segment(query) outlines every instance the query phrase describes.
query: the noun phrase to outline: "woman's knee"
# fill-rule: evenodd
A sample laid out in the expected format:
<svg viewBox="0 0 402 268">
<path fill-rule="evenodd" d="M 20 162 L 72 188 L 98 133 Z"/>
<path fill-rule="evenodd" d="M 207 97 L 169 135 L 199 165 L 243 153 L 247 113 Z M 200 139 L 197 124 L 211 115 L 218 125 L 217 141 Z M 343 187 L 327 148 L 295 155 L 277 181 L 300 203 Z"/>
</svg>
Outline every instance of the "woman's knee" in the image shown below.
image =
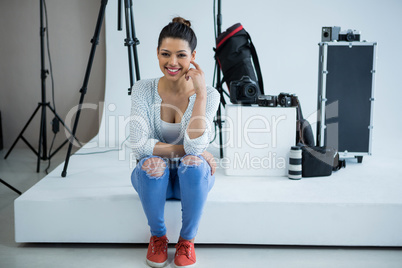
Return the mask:
<svg viewBox="0 0 402 268">
<path fill-rule="evenodd" d="M 197 181 L 205 177 L 206 173 L 208 172 L 207 169 L 208 165 L 207 165 L 205 160 L 202 157 L 194 155 L 187 155 L 182 158 L 181 161 L 179 168 L 179 173 L 186 176 L 186 174 L 187 174 L 190 180 L 194 180 Z"/>
<path fill-rule="evenodd" d="M 187 156 L 183 157 L 181 162 L 186 166 L 200 166 L 203 162 L 203 158 L 202 160 L 199 156 L 193 155 L 185 155 Z"/>
<path fill-rule="evenodd" d="M 141 166 L 141 169 L 146 172 L 147 175 L 151 177 L 156 178 L 163 176 L 164 173 L 167 167 L 166 161 L 159 157 L 150 157 L 144 161 Z"/>
</svg>

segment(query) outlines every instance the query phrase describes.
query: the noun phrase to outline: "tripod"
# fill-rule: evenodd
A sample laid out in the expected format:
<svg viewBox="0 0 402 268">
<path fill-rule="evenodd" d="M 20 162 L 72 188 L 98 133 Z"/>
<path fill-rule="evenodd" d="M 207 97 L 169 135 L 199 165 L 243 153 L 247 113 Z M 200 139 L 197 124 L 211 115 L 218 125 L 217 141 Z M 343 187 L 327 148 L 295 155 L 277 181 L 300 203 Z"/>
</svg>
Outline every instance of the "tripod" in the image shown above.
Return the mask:
<svg viewBox="0 0 402 268">
<path fill-rule="evenodd" d="M 135 36 L 134 22 L 132 8 L 132 0 L 124 0 L 125 15 L 126 23 L 126 34 L 125 45 L 128 49 L 130 80 L 130 87 L 127 94 L 131 95 L 131 91 L 134 84 L 133 76 L 133 64 L 135 65 L 136 73 L 136 79 L 139 81 L 140 77 L 136 47 L 139 43 L 139 40 Z M 83 101 L 86 93 L 92 65 L 95 54 L 97 44 L 99 43 L 99 37 L 105 13 L 105 11 L 108 0 L 101 0 L 101 4 L 93 38 L 91 41 L 92 45 L 84 79 L 83 85 L 80 91 L 81 94 L 73 128 L 73 136 L 75 136 L 81 111 Z M 66 178 L 69 159 L 70 159 L 73 142 L 73 138 L 70 138 L 70 143 L 68 149 L 64 166 L 61 176 Z M 122 0 L 118 0 L 118 30 L 121 30 L 121 18 Z"/>
<path fill-rule="evenodd" d="M 7 158 L 19 140 L 22 139 L 27 145 L 37 156 L 37 172 L 39 172 L 40 166 L 40 160 L 47 160 L 52 158 L 68 141 L 68 139 L 57 148 L 53 153 L 48 155 L 47 148 L 47 142 L 46 119 L 46 108 L 49 108 L 56 118 L 52 121 L 57 125 L 59 121 L 63 125 L 70 134 L 72 134 L 71 132 L 60 117 L 56 112 L 54 108 L 52 108 L 49 102 L 46 102 L 46 82 L 47 74 L 49 74 L 49 71 L 45 69 L 44 42 L 44 38 L 46 29 L 43 25 L 43 18 L 44 0 L 40 0 L 40 30 L 41 52 L 41 101 L 35 110 L 11 147 L 4 158 L 7 159 Z M 40 131 L 39 138 L 38 151 L 36 151 L 32 145 L 23 137 L 23 134 L 30 123 L 36 114 L 41 108 L 41 112 Z M 74 139 L 76 137 L 73 135 Z"/>
</svg>

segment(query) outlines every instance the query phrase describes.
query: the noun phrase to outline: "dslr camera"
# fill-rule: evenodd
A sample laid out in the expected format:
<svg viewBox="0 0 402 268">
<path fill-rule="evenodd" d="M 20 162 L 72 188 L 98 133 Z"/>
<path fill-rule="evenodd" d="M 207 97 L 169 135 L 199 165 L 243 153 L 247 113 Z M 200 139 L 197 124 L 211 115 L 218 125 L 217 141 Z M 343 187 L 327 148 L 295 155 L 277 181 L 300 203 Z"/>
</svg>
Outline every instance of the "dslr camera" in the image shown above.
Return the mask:
<svg viewBox="0 0 402 268">
<path fill-rule="evenodd" d="M 360 31 L 349 29 L 348 30 L 342 31 L 340 32 L 338 37 L 338 41 L 346 41 L 350 42 L 355 41 L 360 41 Z"/>
<path fill-rule="evenodd" d="M 239 104 L 248 105 L 255 104 L 257 103 L 257 99 L 260 94 L 260 90 L 259 87 L 255 81 L 251 80 L 249 76 L 243 76 L 240 80 L 232 81 L 230 84 L 230 101 L 234 104 Z"/>
<path fill-rule="evenodd" d="M 260 95 L 257 100 L 257 104 L 260 106 L 267 107 L 277 107 L 277 96 L 271 95 Z"/>
<path fill-rule="evenodd" d="M 360 32 L 361 31 L 348 29 L 348 30 L 341 31 L 341 27 L 337 26 L 332 26 L 334 27 L 322 27 L 322 42 L 335 41 L 346 41 L 350 42 L 355 41 L 360 41 Z"/>
<path fill-rule="evenodd" d="M 291 107 L 296 106 L 295 103 L 294 103 L 297 98 L 294 94 L 284 93 L 280 93 L 278 96 L 278 104 L 283 107 Z"/>
<path fill-rule="evenodd" d="M 298 99 L 297 95 L 293 94 L 285 93 L 281 93 L 277 96 L 271 95 L 260 95 L 257 100 L 257 104 L 260 106 L 267 107 L 277 107 L 278 105 L 282 107 L 296 107 L 298 104 Z"/>
</svg>

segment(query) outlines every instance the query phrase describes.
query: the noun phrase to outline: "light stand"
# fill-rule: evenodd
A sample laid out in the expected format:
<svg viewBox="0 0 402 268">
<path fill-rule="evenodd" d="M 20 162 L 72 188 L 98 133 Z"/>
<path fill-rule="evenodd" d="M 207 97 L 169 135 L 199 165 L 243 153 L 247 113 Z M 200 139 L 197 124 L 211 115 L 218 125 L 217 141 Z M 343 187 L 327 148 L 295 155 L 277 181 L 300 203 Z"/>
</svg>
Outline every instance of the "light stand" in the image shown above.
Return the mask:
<svg viewBox="0 0 402 268">
<path fill-rule="evenodd" d="M 136 46 L 139 42 L 135 35 L 133 15 L 132 8 L 132 0 L 124 0 L 125 15 L 126 21 L 126 35 L 125 44 L 128 48 L 129 63 L 130 73 L 130 88 L 128 89 L 128 93 L 130 96 L 133 83 L 133 60 L 136 70 L 136 77 L 138 81 L 140 78 Z M 81 111 L 83 101 L 85 95 L 87 91 L 87 87 L 91 71 L 93 60 L 95 55 L 96 47 L 99 42 L 99 37 L 102 25 L 104 19 L 105 11 L 108 0 L 101 0 L 101 6 L 100 8 L 94 35 L 91 41 L 92 45 L 90 54 L 84 79 L 83 85 L 80 91 L 81 94 L 73 128 L 73 136 L 75 136 Z M 66 177 L 67 173 L 67 169 L 69 161 L 71 154 L 73 142 L 72 137 L 70 141 L 63 170 L 61 176 Z M 121 1 L 123 0 L 118 0 L 118 29 L 121 30 Z"/>
<path fill-rule="evenodd" d="M 54 115 L 57 119 L 56 121 L 60 122 L 72 136 L 75 140 L 75 135 L 69 130 L 61 118 L 51 106 L 49 102 L 46 102 L 46 81 L 47 75 L 49 71 L 45 69 L 44 42 L 44 37 L 46 29 L 43 25 L 43 18 L 44 0 L 40 0 L 40 22 L 41 56 L 41 101 L 33 113 L 15 141 L 7 153 L 4 159 L 8 159 L 7 158 L 19 140 L 22 139 L 27 145 L 37 156 L 37 172 L 39 172 L 40 166 L 40 160 L 47 160 L 52 158 L 68 141 L 68 139 L 57 148 L 53 153 L 48 155 L 47 150 L 47 143 L 46 120 L 46 108 L 49 108 Z M 30 123 L 36 114 L 40 108 L 41 110 L 40 133 L 39 138 L 38 151 L 36 151 L 32 145 L 23 137 L 23 134 Z"/>
<path fill-rule="evenodd" d="M 216 79 L 217 79 L 215 88 L 217 89 L 221 96 L 220 103 L 218 107 L 215 124 L 217 124 L 219 129 L 219 133 L 220 147 L 219 145 L 220 151 L 220 158 L 223 158 L 223 148 L 222 141 L 223 143 L 222 132 L 222 124 L 223 122 L 221 118 L 221 112 L 222 114 L 221 107 L 225 107 L 226 102 L 223 94 L 225 93 L 228 95 L 224 90 L 222 87 L 221 74 L 221 72 L 217 57 L 215 55 L 215 61 L 216 61 L 215 65 Z M 222 18 L 221 11 L 221 0 L 218 0 L 218 11 L 216 19 L 217 25 L 217 34 L 215 37 L 215 41 L 217 38 L 221 33 Z M 214 5 L 215 7 L 215 2 Z"/>
</svg>

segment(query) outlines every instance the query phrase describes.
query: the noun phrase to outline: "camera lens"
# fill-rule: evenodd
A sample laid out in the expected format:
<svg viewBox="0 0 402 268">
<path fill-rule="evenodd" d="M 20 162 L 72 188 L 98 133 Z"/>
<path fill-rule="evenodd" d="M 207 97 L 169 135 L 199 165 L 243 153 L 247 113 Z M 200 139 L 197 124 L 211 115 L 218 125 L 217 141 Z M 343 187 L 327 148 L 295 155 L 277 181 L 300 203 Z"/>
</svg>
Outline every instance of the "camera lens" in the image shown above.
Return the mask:
<svg viewBox="0 0 402 268">
<path fill-rule="evenodd" d="M 349 41 L 353 41 L 354 39 L 354 34 L 350 32 L 346 35 L 346 40 Z"/>
<path fill-rule="evenodd" d="M 245 96 L 249 98 L 251 98 L 255 97 L 257 92 L 257 88 L 253 85 L 249 85 L 244 88 Z"/>
<path fill-rule="evenodd" d="M 355 36 L 353 31 L 352 30 L 348 30 L 346 36 L 346 41 L 353 41 L 355 40 Z"/>
</svg>

